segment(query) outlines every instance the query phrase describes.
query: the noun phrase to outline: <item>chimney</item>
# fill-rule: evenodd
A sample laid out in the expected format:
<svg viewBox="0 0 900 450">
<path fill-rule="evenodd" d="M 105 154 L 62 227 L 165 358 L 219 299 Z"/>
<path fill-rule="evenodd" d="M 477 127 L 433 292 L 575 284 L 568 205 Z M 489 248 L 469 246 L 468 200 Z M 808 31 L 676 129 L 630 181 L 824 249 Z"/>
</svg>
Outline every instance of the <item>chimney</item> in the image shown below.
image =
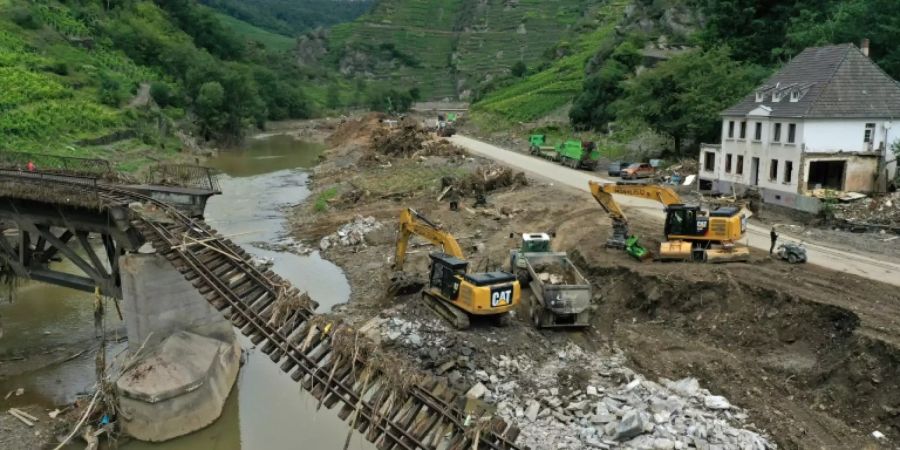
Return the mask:
<svg viewBox="0 0 900 450">
<path fill-rule="evenodd" d="M 864 55 L 868 57 L 869 56 L 870 48 L 870 41 L 867 37 L 862 40 L 861 46 L 861 50 Z"/>
</svg>

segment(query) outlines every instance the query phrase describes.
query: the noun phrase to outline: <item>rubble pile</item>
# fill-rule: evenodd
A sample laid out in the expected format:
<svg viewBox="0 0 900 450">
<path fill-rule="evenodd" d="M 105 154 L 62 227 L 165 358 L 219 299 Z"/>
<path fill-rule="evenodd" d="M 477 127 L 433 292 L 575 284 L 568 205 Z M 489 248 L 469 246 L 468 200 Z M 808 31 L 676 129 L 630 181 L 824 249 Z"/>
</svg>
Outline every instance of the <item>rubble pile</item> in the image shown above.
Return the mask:
<svg viewBox="0 0 900 450">
<path fill-rule="evenodd" d="M 370 144 L 370 148 L 374 153 L 402 157 L 408 157 L 422 149 L 423 144 L 427 138 L 427 134 L 415 121 L 409 120 L 404 120 L 395 128 L 382 127 L 374 131 L 371 136 Z"/>
<path fill-rule="evenodd" d="M 421 151 L 417 152 L 415 156 L 434 156 L 457 157 L 462 157 L 467 156 L 466 151 L 460 147 L 455 145 L 444 139 L 440 139 L 440 140 L 429 142 L 425 144 Z"/>
<path fill-rule="evenodd" d="M 367 217 L 357 216 L 353 221 L 345 224 L 339 228 L 337 232 L 322 238 L 319 243 L 319 249 L 323 251 L 334 246 L 348 246 L 365 245 L 365 236 L 370 232 L 381 228 L 383 225 L 371 216 Z"/>
<path fill-rule="evenodd" d="M 588 353 L 572 343 L 538 363 L 525 352 L 511 349 L 495 357 L 459 338 L 440 320 L 408 321 L 398 317 L 382 317 L 374 327 L 383 342 L 397 346 L 417 357 L 425 368 L 471 398 L 479 399 L 496 407 L 496 414 L 522 428 L 518 443 L 537 449 L 598 449 L 621 448 L 657 449 L 724 448 L 763 450 L 777 448 L 767 438 L 747 428 L 747 415 L 724 397 L 713 395 L 692 378 L 673 381 L 662 379 L 657 383 L 646 379 L 625 366 L 626 360 L 621 351 L 613 355 Z"/>
<path fill-rule="evenodd" d="M 562 264 L 558 263 L 545 263 L 547 264 L 536 265 L 534 269 L 541 281 L 553 285 L 568 285 L 575 284 L 577 281 L 573 272 L 569 270 Z"/>
<path fill-rule="evenodd" d="M 474 172 L 459 180 L 455 184 L 456 190 L 462 195 L 473 196 L 480 192 L 491 192 L 506 187 L 527 186 L 528 182 L 523 172 L 514 172 L 511 168 L 491 165 L 489 166 L 479 166 Z"/>
<path fill-rule="evenodd" d="M 836 219 L 845 220 L 849 222 L 890 226 L 896 227 L 900 226 L 900 191 L 882 196 L 864 198 L 846 203 L 838 203 L 833 206 L 834 215 Z"/>
</svg>

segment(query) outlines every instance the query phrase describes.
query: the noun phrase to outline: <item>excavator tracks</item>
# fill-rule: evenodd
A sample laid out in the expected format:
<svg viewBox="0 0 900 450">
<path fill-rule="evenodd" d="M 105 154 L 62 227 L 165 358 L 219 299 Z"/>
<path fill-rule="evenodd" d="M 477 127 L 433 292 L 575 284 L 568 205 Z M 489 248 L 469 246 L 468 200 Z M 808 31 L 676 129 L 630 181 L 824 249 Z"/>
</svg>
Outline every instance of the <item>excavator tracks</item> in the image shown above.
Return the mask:
<svg viewBox="0 0 900 450">
<path fill-rule="evenodd" d="M 247 253 L 203 222 L 186 216 L 173 207 L 145 196 L 106 185 L 85 186 L 67 182 L 66 189 L 88 191 L 101 197 L 107 206 L 120 206 L 138 202 L 157 211 L 152 214 L 134 213 L 132 223 L 142 236 L 190 282 L 204 298 L 227 318 L 283 371 L 329 409 L 339 406 L 338 416 L 381 450 L 392 449 L 520 449 L 514 443 L 520 432 L 519 428 L 498 418 L 489 416 L 480 409 L 466 409 L 466 398 L 447 386 L 426 377 L 424 381 L 400 385 L 378 365 L 377 356 L 371 359 L 363 352 L 349 352 L 336 348 L 336 324 L 314 314 L 315 305 L 296 288 L 270 270 L 256 267 Z M 360 333 L 355 333 L 356 339 L 367 339 Z M 65 179 L 52 182 L 66 184 Z"/>
</svg>

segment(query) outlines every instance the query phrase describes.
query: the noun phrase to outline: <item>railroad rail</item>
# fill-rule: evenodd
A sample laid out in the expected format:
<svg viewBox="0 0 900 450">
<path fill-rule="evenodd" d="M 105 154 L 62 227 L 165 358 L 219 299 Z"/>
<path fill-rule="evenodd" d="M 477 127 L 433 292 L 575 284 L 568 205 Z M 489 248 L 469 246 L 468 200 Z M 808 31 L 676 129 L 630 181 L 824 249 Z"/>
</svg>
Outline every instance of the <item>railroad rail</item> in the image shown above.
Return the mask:
<svg viewBox="0 0 900 450">
<path fill-rule="evenodd" d="M 338 416 L 380 449 L 443 449 L 456 450 L 473 449 L 514 450 L 519 428 L 491 415 L 445 384 L 426 377 L 413 377 L 402 383 L 390 369 L 391 364 L 378 361 L 378 356 L 358 349 L 363 347 L 346 348 L 347 336 L 355 343 L 369 340 L 360 332 L 338 324 L 314 313 L 315 305 L 296 288 L 270 270 L 257 268 L 245 251 L 200 220 L 189 217 L 176 208 L 147 196 L 110 185 L 85 183 L 79 179 L 22 177 L 22 183 L 53 183 L 66 189 L 97 195 L 106 205 L 129 205 L 140 201 L 147 213 L 133 211 L 132 224 L 198 291 L 204 298 L 227 318 L 283 371 L 329 409 L 342 404 Z"/>
</svg>

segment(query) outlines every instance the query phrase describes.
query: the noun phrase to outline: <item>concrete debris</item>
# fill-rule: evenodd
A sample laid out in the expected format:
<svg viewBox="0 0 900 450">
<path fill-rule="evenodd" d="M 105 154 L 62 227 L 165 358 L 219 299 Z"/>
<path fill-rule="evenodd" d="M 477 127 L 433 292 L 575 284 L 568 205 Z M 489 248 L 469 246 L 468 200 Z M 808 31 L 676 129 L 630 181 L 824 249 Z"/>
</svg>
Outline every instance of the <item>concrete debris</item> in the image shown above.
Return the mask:
<svg viewBox="0 0 900 450">
<path fill-rule="evenodd" d="M 886 436 L 882 433 L 881 432 L 876 430 L 871 433 L 872 437 L 879 440 L 886 440 Z"/>
<path fill-rule="evenodd" d="M 705 396 L 704 403 L 707 408 L 714 409 L 730 409 L 731 406 L 727 399 L 721 396 Z"/>
<path fill-rule="evenodd" d="M 487 391 L 487 387 L 480 382 L 471 387 L 466 394 L 466 398 L 478 399 L 483 397 Z"/>
<path fill-rule="evenodd" d="M 840 202 L 832 205 L 832 210 L 836 219 L 859 224 L 864 224 L 881 225 L 895 227 L 900 227 L 900 192 L 896 192 L 874 197 L 868 197 L 849 202 Z"/>
<path fill-rule="evenodd" d="M 333 234 L 324 237 L 320 240 L 319 249 L 323 251 L 333 246 L 342 246 L 346 247 L 351 246 L 365 245 L 365 235 L 384 226 L 372 216 L 367 217 L 357 216 L 353 221 L 343 225 Z"/>
<path fill-rule="evenodd" d="M 456 337 L 444 321 L 436 318 L 410 321 L 395 316 L 401 306 L 383 312 L 378 328 L 380 335 L 418 357 L 423 365 L 455 388 L 495 406 L 497 415 L 518 425 L 522 429 L 518 444 L 537 449 L 596 449 L 619 448 L 661 449 L 713 448 L 765 450 L 778 448 L 768 438 L 748 428 L 746 413 L 728 402 L 724 397 L 712 395 L 693 378 L 654 381 L 648 380 L 627 367 L 625 355 L 619 351 L 612 354 L 587 352 L 573 343 L 557 349 L 539 363 L 525 353 L 482 355 L 464 337 Z M 421 345 L 415 345 L 413 335 L 421 337 Z"/>
</svg>

